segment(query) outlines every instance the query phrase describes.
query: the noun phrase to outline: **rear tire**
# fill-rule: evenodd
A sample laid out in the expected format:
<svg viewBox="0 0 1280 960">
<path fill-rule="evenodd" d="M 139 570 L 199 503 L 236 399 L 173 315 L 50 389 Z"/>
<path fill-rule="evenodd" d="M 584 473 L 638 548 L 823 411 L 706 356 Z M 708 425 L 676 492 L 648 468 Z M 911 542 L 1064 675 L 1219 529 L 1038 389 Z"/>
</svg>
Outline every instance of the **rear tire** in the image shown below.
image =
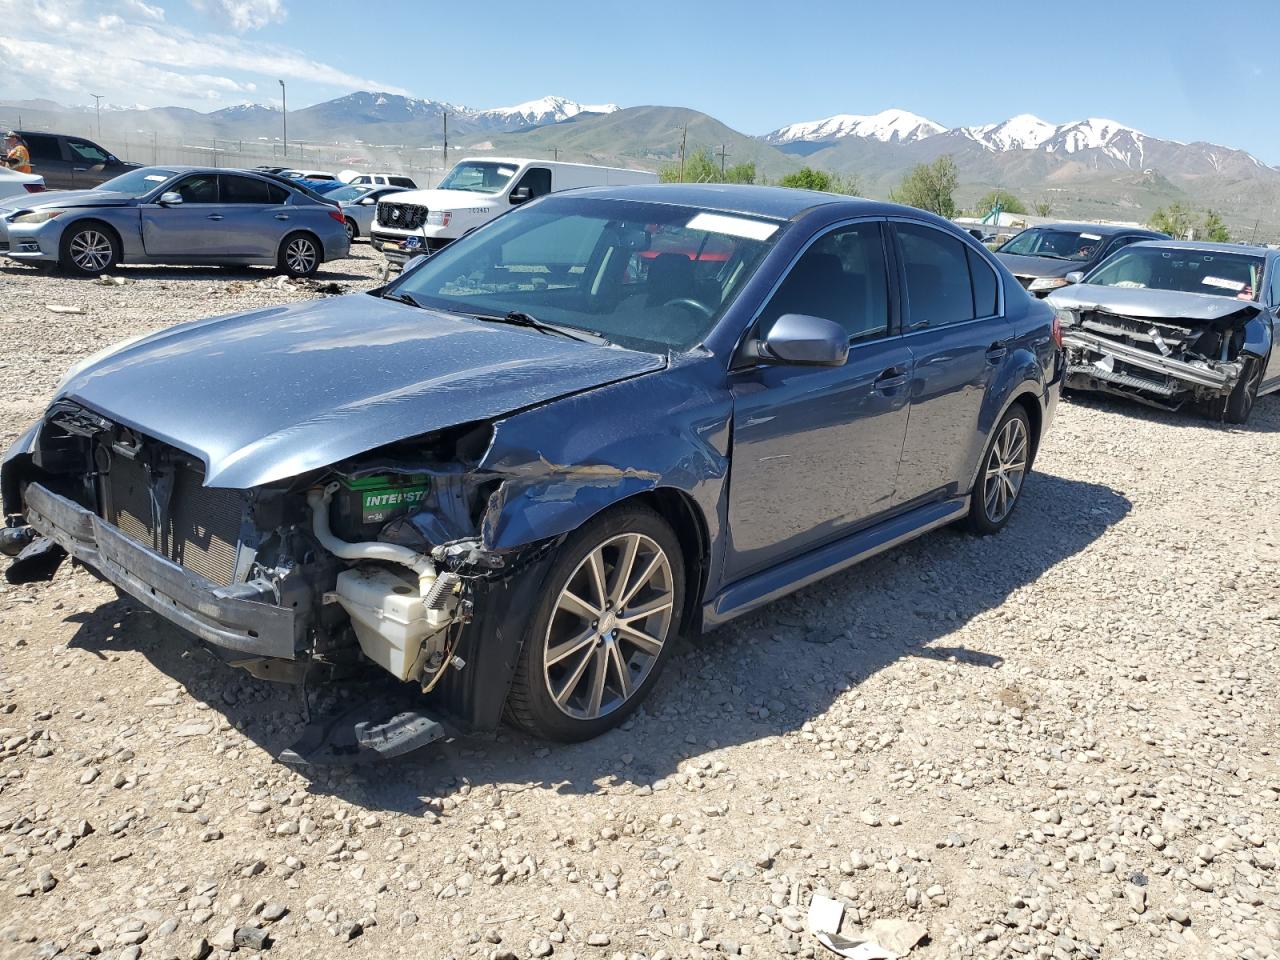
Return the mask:
<svg viewBox="0 0 1280 960">
<path fill-rule="evenodd" d="M 1227 399 L 1223 409 L 1222 418 L 1224 422 L 1241 425 L 1247 423 L 1255 403 L 1262 378 L 1264 361 L 1252 356 L 1246 357 L 1241 377 Z"/>
<path fill-rule="evenodd" d="M 654 686 L 679 634 L 686 587 L 683 558 L 678 540 L 667 522 L 653 510 L 639 505 L 623 505 L 588 522 L 566 540 L 547 574 L 540 599 L 529 622 L 507 706 L 508 719 L 536 736 L 569 743 L 593 738 L 620 724 L 636 709 Z"/>
<path fill-rule="evenodd" d="M 304 278 L 313 275 L 317 270 L 322 260 L 322 250 L 319 243 L 314 236 L 308 233 L 298 232 L 287 235 L 280 247 L 277 266 L 279 271 L 293 278 Z"/>
<path fill-rule="evenodd" d="M 971 494 L 971 504 L 967 523 L 970 530 L 980 536 L 998 533 L 1007 524 L 1018 501 L 1029 469 L 1031 452 L 1031 429 L 1027 413 L 1020 403 L 1015 403 L 1001 419 L 986 448 Z"/>
<path fill-rule="evenodd" d="M 64 231 L 60 244 L 59 265 L 70 274 L 82 277 L 96 277 L 111 270 L 119 262 L 121 255 L 120 243 L 114 232 L 103 223 L 96 221 L 84 221 L 72 225 Z"/>
<path fill-rule="evenodd" d="M 350 218 L 345 218 L 344 223 L 349 243 L 352 243 L 359 235 L 358 225 Z"/>
</svg>

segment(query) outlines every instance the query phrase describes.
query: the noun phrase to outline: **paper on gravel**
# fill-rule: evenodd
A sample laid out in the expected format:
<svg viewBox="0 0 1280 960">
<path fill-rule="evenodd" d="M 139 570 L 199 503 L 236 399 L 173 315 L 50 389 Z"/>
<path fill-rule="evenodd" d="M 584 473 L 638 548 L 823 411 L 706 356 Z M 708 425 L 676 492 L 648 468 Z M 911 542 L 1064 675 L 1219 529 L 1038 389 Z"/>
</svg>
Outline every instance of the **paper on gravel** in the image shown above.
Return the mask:
<svg viewBox="0 0 1280 960">
<path fill-rule="evenodd" d="M 900 960 L 900 955 L 871 941 L 861 941 L 840 936 L 836 934 L 822 932 L 816 934 L 816 940 L 828 949 L 847 960 Z"/>
<path fill-rule="evenodd" d="M 843 917 L 844 906 L 841 902 L 821 895 L 814 895 L 811 900 L 807 917 L 807 927 L 811 933 L 838 933 Z"/>
</svg>

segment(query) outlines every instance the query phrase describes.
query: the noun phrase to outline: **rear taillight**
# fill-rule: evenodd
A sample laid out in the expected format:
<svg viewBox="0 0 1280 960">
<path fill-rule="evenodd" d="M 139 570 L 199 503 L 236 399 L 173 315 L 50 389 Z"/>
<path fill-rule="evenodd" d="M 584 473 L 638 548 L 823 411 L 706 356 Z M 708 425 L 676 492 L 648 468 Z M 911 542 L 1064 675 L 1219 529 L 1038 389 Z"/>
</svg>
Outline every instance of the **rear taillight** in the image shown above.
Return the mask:
<svg viewBox="0 0 1280 960">
<path fill-rule="evenodd" d="M 328 215 L 340 224 L 345 224 L 345 218 L 341 210 L 329 210 Z"/>
<path fill-rule="evenodd" d="M 1063 349 L 1064 345 L 1062 327 L 1060 320 L 1056 312 L 1055 312 L 1052 323 L 1052 339 L 1058 349 Z"/>
<path fill-rule="evenodd" d="M 23 186 L 27 193 L 34 193 L 45 192 L 47 187 L 42 183 L 24 183 Z"/>
</svg>

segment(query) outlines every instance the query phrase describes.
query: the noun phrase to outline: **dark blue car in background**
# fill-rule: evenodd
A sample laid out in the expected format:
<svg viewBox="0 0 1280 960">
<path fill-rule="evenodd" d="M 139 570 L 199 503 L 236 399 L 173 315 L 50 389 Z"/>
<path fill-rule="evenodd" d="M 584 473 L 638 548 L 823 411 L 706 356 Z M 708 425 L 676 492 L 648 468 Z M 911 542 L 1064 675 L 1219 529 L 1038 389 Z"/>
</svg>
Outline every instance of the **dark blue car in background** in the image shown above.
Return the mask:
<svg viewBox="0 0 1280 960">
<path fill-rule="evenodd" d="M 758 187 L 652 185 L 582 190 L 540 197 L 416 264 L 379 291 L 184 324 L 118 347 L 71 370 L 42 419 L 5 456 L 5 551 L 23 555 L 9 573 L 48 576 L 66 552 L 257 674 L 288 679 L 334 676 L 368 660 L 431 693 L 424 707 L 480 728 L 507 716 L 542 737 L 589 738 L 621 722 L 652 687 L 679 631 L 709 628 L 927 531 L 958 521 L 985 535 L 1008 523 L 1056 406 L 1063 366 L 1053 310 L 1035 299 L 976 241 L 946 221 L 911 208 L 810 192 Z"/>
</svg>

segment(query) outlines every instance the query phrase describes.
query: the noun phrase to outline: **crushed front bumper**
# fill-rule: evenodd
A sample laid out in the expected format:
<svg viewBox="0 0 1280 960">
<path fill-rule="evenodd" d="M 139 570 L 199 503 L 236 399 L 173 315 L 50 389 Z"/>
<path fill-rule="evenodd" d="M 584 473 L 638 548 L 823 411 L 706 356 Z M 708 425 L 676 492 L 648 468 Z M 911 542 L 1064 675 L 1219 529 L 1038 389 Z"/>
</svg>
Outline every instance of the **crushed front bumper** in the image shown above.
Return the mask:
<svg viewBox="0 0 1280 960">
<path fill-rule="evenodd" d="M 219 586 L 129 538 L 123 532 L 80 505 L 33 482 L 23 490 L 27 523 L 156 613 L 211 644 L 248 655 L 291 660 L 295 657 L 295 617 L 292 609 L 244 599 L 232 595 L 231 589 Z"/>
<path fill-rule="evenodd" d="M 1089 362 L 1070 362 L 1068 373 L 1074 376 L 1089 376 L 1122 388 L 1127 387 L 1169 396 L 1182 392 L 1207 392 L 1228 395 L 1240 377 L 1242 366 L 1237 362 L 1225 361 L 1216 363 L 1183 360 L 1100 336 L 1090 332 L 1068 328 L 1064 333 L 1063 340 L 1069 356 L 1080 355 Z M 1106 363 L 1106 357 L 1118 360 L 1124 364 L 1159 376 L 1153 378 L 1117 371 Z"/>
</svg>

